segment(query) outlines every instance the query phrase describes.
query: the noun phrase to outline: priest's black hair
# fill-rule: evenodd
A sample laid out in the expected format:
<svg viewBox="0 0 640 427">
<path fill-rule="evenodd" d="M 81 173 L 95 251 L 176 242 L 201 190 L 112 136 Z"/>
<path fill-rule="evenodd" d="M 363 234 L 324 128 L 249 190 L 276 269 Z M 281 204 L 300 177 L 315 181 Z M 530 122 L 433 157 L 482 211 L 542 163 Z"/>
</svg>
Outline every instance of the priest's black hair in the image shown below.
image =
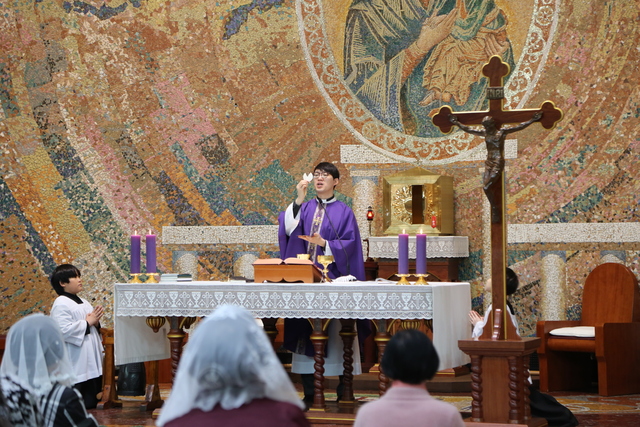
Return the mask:
<svg viewBox="0 0 640 427">
<path fill-rule="evenodd" d="M 64 287 L 60 285 L 69 283 L 71 278 L 76 278 L 81 276 L 80 270 L 76 267 L 70 264 L 62 264 L 57 266 L 53 272 L 50 277 L 50 281 L 53 288 L 58 295 L 61 295 L 65 293 Z"/>
<path fill-rule="evenodd" d="M 428 336 L 419 330 L 413 329 L 401 330 L 394 334 L 386 346 L 381 362 L 381 368 L 385 375 L 391 379 L 410 384 L 420 384 L 432 378 L 437 372 L 439 365 L 439 357 L 436 350 Z"/>
<path fill-rule="evenodd" d="M 334 164 L 327 162 L 321 162 L 315 167 L 314 172 L 319 170 L 327 173 L 331 175 L 334 179 L 338 179 L 340 178 L 340 174 L 338 169 Z"/>
</svg>

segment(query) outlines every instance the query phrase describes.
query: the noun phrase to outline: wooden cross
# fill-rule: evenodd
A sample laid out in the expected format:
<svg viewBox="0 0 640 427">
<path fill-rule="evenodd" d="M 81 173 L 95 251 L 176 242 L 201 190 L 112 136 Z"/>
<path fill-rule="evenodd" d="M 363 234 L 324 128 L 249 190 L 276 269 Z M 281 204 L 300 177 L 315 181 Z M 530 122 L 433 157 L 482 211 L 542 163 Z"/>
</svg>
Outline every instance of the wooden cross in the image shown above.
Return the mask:
<svg viewBox="0 0 640 427">
<path fill-rule="evenodd" d="M 519 340 L 515 327 L 507 314 L 505 288 L 506 251 L 507 237 L 505 215 L 504 162 L 504 143 L 506 134 L 522 129 L 538 120 L 545 129 L 552 129 L 564 114 L 550 101 L 545 101 L 539 109 L 503 110 L 504 96 L 503 78 L 509 74 L 509 65 L 503 62 L 499 56 L 493 56 L 483 68 L 483 73 L 489 80 L 487 95 L 489 102 L 489 111 L 482 111 L 454 113 L 449 106 L 443 106 L 433 118 L 433 123 L 444 133 L 449 133 L 455 124 L 466 132 L 485 137 L 488 154 L 484 179 L 484 189 L 491 206 L 491 257 L 492 279 L 492 303 L 493 313 L 484 329 L 481 339 L 502 340 Z M 485 130 L 476 130 L 468 125 L 483 125 Z M 501 127 L 511 123 L 520 123 L 520 125 L 508 128 Z"/>
</svg>

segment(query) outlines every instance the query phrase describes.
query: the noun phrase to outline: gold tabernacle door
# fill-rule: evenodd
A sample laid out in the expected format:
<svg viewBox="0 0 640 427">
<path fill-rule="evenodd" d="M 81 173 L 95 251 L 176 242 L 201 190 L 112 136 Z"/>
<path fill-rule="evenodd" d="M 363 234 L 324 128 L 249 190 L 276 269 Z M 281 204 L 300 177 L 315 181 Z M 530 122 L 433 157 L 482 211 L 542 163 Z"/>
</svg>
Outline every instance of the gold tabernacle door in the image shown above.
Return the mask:
<svg viewBox="0 0 640 427">
<path fill-rule="evenodd" d="M 453 235 L 454 229 L 453 202 L 453 177 L 439 175 L 424 169 L 418 167 L 390 176 L 383 177 L 384 235 L 396 235 L 403 232 L 413 235 L 420 232 L 430 235 Z"/>
</svg>

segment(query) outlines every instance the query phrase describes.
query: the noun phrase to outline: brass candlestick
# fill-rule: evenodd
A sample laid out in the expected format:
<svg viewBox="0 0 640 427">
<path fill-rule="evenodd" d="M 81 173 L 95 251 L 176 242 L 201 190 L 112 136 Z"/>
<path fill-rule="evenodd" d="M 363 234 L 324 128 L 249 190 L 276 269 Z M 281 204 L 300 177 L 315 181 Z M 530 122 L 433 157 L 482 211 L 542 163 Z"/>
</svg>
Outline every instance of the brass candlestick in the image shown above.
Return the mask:
<svg viewBox="0 0 640 427">
<path fill-rule="evenodd" d="M 428 283 L 426 280 L 427 274 L 416 274 L 414 275 L 418 277 L 418 280 L 414 283 L 417 285 L 428 285 Z"/>
<path fill-rule="evenodd" d="M 159 283 L 159 274 L 157 273 L 147 273 L 147 280 L 143 283 Z"/>
<path fill-rule="evenodd" d="M 141 274 L 139 273 L 133 273 L 131 274 L 132 278 L 130 282 L 131 283 L 143 283 L 140 279 Z"/>
<path fill-rule="evenodd" d="M 332 263 L 334 262 L 334 257 L 331 255 L 318 255 L 317 258 L 318 261 L 324 268 L 322 272 L 323 276 L 322 282 L 323 282 L 327 283 L 332 281 L 331 280 L 328 276 L 328 266 Z"/>
<path fill-rule="evenodd" d="M 408 281 L 407 276 L 408 278 L 409 274 L 397 274 L 398 277 L 400 277 L 400 279 L 397 284 L 400 285 L 408 285 L 412 284 Z"/>
</svg>

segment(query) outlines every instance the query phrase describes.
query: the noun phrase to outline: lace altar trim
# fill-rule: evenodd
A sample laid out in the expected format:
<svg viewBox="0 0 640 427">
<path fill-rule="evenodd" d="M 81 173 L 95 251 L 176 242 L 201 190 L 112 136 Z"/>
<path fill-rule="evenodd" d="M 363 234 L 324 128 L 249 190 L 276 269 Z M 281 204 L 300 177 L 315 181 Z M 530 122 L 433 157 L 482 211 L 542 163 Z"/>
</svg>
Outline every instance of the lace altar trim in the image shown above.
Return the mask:
<svg viewBox="0 0 640 427">
<path fill-rule="evenodd" d="M 259 318 L 344 318 L 367 319 L 430 319 L 433 315 L 433 303 L 432 288 L 428 285 L 408 285 L 380 284 L 376 282 L 354 282 L 347 284 L 327 284 L 323 283 L 307 284 L 298 283 L 294 284 L 268 283 L 191 282 L 187 283 L 138 284 L 115 284 L 115 316 L 207 316 L 219 305 L 232 304 L 242 305 Z"/>
</svg>

